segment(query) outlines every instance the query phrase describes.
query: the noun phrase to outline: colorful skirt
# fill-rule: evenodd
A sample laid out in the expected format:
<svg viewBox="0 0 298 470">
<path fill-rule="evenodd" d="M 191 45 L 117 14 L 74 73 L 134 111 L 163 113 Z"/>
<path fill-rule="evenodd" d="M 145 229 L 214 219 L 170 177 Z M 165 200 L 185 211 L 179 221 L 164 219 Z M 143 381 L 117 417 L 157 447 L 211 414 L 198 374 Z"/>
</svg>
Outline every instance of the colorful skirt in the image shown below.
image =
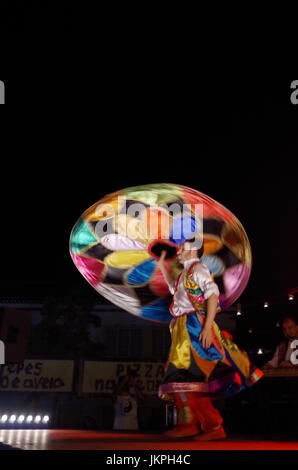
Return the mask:
<svg viewBox="0 0 298 470">
<path fill-rule="evenodd" d="M 228 333 L 221 331 L 217 324 L 213 321 L 213 341 L 209 349 L 204 349 L 199 338 L 206 316 L 202 313 L 193 312 L 173 319 L 170 324 L 170 329 L 172 340 L 168 360 L 165 367 L 165 375 L 162 383 L 159 388 L 159 396 L 164 399 L 170 399 L 173 393 L 184 392 L 197 392 L 203 397 L 218 398 L 227 397 L 246 389 L 254 384 L 263 376 L 263 372 L 252 364 L 246 352 L 240 349 L 229 337 Z"/>
</svg>

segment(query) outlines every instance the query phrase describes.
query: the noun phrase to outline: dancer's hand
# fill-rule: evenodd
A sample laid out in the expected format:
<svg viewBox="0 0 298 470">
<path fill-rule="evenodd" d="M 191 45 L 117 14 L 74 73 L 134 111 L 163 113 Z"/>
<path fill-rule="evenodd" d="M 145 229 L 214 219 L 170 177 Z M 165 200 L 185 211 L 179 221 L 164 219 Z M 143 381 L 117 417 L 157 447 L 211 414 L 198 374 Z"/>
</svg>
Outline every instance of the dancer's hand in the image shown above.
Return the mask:
<svg viewBox="0 0 298 470">
<path fill-rule="evenodd" d="M 157 268 L 159 268 L 162 273 L 163 276 L 169 287 L 170 292 L 173 294 L 172 288 L 174 290 L 175 285 L 174 282 L 174 277 L 171 270 L 166 268 L 165 262 L 166 256 L 167 254 L 165 250 L 163 250 L 159 259 L 156 264 L 157 264 Z"/>
<path fill-rule="evenodd" d="M 208 349 L 211 345 L 213 340 L 212 329 L 208 327 L 203 327 L 203 328 L 200 335 L 199 340 L 202 341 L 202 345 L 204 349 Z"/>
<path fill-rule="evenodd" d="M 167 254 L 165 250 L 163 250 L 159 259 L 157 263 L 157 265 L 162 272 L 165 273 L 166 271 L 165 265 L 164 262 L 166 257 L 166 253 Z"/>
</svg>

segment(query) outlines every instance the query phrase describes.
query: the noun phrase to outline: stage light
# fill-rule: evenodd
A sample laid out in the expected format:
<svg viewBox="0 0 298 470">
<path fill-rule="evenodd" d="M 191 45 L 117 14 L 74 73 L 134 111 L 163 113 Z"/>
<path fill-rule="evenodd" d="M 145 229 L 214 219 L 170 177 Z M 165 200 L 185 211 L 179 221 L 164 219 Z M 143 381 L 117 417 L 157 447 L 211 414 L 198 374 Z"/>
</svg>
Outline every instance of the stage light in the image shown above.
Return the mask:
<svg viewBox="0 0 298 470">
<path fill-rule="evenodd" d="M 264 302 L 264 308 L 268 308 L 269 306 L 268 302 Z"/>
<path fill-rule="evenodd" d="M 288 298 L 289 301 L 293 301 L 294 299 L 294 295 L 290 294 Z"/>
<path fill-rule="evenodd" d="M 258 355 L 262 355 L 263 354 L 263 350 L 260 348 L 259 348 L 257 353 Z"/>
<path fill-rule="evenodd" d="M 253 329 L 251 327 L 248 331 L 250 334 L 253 333 Z"/>
<path fill-rule="evenodd" d="M 277 321 L 275 326 L 278 327 L 280 327 L 280 325 L 279 321 Z"/>
<path fill-rule="evenodd" d="M 242 315 L 241 308 L 241 303 L 237 303 L 237 316 L 241 316 Z"/>
<path fill-rule="evenodd" d="M 18 414 L 11 413 L 13 414 L 0 414 L 0 428 L 2 423 L 2 425 L 4 425 L 15 424 L 22 425 L 26 426 L 34 423 L 38 428 L 38 425 L 43 426 L 47 425 L 50 421 L 50 416 L 47 414 L 43 415 L 39 414 L 35 415 L 36 416 L 30 414 L 26 416 L 26 412 L 24 413 L 25 412 Z"/>
</svg>

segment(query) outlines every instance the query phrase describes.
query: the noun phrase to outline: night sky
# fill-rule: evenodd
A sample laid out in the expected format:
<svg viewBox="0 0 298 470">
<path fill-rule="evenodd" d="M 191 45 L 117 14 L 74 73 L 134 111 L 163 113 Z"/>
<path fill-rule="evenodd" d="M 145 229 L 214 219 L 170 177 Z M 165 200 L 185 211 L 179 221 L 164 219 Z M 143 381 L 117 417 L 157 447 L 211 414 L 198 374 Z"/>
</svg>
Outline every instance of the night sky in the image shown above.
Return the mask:
<svg viewBox="0 0 298 470">
<path fill-rule="evenodd" d="M 50 282 L 67 287 L 81 279 L 68 254 L 68 238 L 73 225 L 85 209 L 108 193 L 129 186 L 149 183 L 170 182 L 189 186 L 203 192 L 222 203 L 238 217 L 246 230 L 252 246 L 253 271 L 243 298 L 248 299 L 279 295 L 298 285 L 298 220 L 297 215 L 298 181 L 295 163 L 298 155 L 298 107 L 290 103 L 290 84 L 298 76 L 261 70 L 257 64 L 246 64 L 246 68 L 231 67 L 219 49 L 215 58 L 210 50 L 199 62 L 193 60 L 193 51 L 160 48 L 158 42 L 140 41 L 131 34 L 126 41 L 103 36 L 96 41 L 87 38 L 81 43 L 82 31 L 77 23 L 72 26 L 68 16 L 66 25 L 60 21 L 51 38 L 46 35 L 50 28 L 49 22 L 36 24 L 33 17 L 28 18 L 24 36 L 6 33 L 8 55 L 2 62 L 1 77 L 6 83 L 7 96 L 6 117 L 2 117 L 1 140 L 2 183 L 1 187 L 2 229 L 1 282 L 3 293 L 7 285 L 17 282 Z M 20 24 L 14 23 L 15 31 L 21 32 Z"/>
</svg>

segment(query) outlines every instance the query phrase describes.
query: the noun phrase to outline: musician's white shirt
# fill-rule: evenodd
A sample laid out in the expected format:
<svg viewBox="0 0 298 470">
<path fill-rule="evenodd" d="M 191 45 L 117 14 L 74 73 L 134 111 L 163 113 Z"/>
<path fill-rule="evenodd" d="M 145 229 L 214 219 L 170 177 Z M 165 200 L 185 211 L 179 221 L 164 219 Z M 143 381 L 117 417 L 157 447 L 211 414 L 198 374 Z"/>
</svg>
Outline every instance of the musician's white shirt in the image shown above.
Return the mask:
<svg viewBox="0 0 298 470">
<path fill-rule="evenodd" d="M 271 360 L 266 363 L 268 364 L 275 368 L 279 367 L 278 360 L 279 353 L 279 349 L 280 345 L 278 345 L 273 356 Z M 295 339 L 291 340 L 289 340 L 288 343 L 287 351 L 284 359 L 282 360 L 291 362 L 291 354 L 292 354 L 294 350 L 291 346 L 293 342 Z"/>
</svg>

